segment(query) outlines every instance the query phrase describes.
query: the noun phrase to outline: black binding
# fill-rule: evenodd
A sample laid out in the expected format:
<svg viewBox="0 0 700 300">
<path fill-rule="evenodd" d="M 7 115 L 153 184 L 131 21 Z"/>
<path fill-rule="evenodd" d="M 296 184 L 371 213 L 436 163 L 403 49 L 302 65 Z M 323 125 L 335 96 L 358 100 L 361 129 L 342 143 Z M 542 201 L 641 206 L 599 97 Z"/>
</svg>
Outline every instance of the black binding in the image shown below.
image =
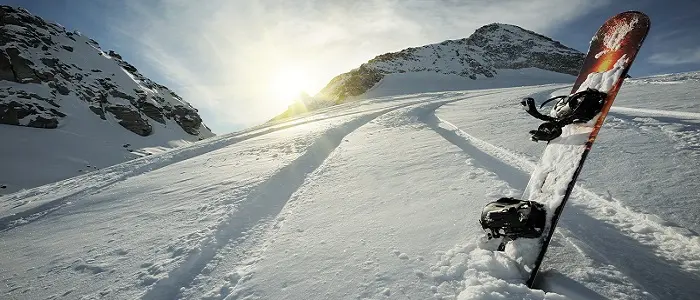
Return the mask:
<svg viewBox="0 0 700 300">
<path fill-rule="evenodd" d="M 568 124 L 577 123 L 584 123 L 590 121 L 601 111 L 608 94 L 594 89 L 589 88 L 585 90 L 568 96 L 559 96 L 551 98 L 545 101 L 540 105 L 540 109 L 546 104 L 555 100 L 559 100 L 553 107 L 549 115 L 544 115 L 538 111 L 534 99 L 529 97 L 522 100 L 521 104 L 530 115 L 546 122 L 539 126 L 537 130 L 530 131 L 532 141 L 550 141 L 558 137 L 562 134 L 562 128 Z"/>
</svg>

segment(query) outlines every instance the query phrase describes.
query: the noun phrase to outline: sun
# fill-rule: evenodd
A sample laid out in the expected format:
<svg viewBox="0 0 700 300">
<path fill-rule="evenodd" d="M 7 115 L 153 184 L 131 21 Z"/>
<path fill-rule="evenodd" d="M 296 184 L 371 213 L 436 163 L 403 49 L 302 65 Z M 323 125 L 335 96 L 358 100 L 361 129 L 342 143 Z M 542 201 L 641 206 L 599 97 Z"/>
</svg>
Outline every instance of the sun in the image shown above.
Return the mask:
<svg viewBox="0 0 700 300">
<path fill-rule="evenodd" d="M 269 94 L 274 98 L 273 101 L 277 104 L 286 108 L 289 105 L 299 97 L 303 93 L 308 93 L 309 79 L 305 71 L 297 68 L 283 68 L 276 72 L 271 79 L 269 87 Z"/>
</svg>

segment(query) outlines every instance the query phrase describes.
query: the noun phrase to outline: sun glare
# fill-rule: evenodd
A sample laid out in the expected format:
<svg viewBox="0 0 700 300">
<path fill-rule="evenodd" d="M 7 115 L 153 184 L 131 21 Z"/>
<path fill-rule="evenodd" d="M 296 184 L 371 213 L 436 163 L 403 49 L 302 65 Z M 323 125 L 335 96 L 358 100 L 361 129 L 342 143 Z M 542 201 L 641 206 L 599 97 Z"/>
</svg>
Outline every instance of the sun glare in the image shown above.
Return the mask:
<svg viewBox="0 0 700 300">
<path fill-rule="evenodd" d="M 298 98 L 300 94 L 309 92 L 308 86 L 309 84 L 309 79 L 305 72 L 302 70 L 290 68 L 284 68 L 286 69 L 279 70 L 273 77 L 270 84 L 270 93 L 274 98 L 274 102 L 285 108 Z"/>
</svg>

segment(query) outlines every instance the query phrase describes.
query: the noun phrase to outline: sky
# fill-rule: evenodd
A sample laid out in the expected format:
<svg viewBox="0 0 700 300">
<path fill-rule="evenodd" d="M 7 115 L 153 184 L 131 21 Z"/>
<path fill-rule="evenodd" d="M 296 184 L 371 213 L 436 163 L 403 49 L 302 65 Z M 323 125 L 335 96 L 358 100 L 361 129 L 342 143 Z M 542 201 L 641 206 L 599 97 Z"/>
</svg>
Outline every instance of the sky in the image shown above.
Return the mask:
<svg viewBox="0 0 700 300">
<path fill-rule="evenodd" d="M 647 13 L 652 21 L 652 30 L 630 72 L 631 76 L 639 76 L 700 70 L 700 1 L 694 0 L 438 0 L 296 0 L 292 1 L 282 0 L 131 0 L 109 1 L 75 0 L 0 0 L 0 3 L 23 7 L 49 21 L 56 22 L 71 30 L 76 30 L 98 41 L 104 50 L 114 50 L 146 76 L 170 88 L 198 109 L 206 124 L 218 135 L 262 123 L 285 110 L 294 98 L 301 93 L 315 94 L 335 76 L 348 71 L 380 54 L 442 41 L 467 37 L 481 26 L 495 22 L 513 24 L 551 37 L 570 47 L 586 52 L 591 37 L 606 18 L 626 10 L 638 10 Z"/>
</svg>

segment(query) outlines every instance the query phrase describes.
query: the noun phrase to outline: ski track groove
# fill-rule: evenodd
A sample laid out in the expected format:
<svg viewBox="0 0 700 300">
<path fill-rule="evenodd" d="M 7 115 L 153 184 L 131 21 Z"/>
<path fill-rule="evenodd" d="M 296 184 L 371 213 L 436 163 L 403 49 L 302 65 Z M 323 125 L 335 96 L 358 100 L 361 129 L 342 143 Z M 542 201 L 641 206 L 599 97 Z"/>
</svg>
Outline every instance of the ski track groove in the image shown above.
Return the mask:
<svg viewBox="0 0 700 300">
<path fill-rule="evenodd" d="M 22 200 L 22 202 L 10 205 L 9 211 L 34 202 L 25 198 L 54 198 L 23 210 L 7 214 L 7 212 L 0 212 L 0 233 L 35 221 L 59 209 L 68 204 L 75 204 L 82 198 L 87 195 L 96 193 L 103 189 L 130 178 L 155 170 L 247 140 L 278 131 L 300 125 L 359 114 L 365 114 L 378 111 L 394 110 L 422 101 L 413 101 L 395 105 L 388 108 L 378 108 L 358 111 L 301 121 L 294 119 L 290 121 L 257 127 L 208 141 L 206 140 L 194 146 L 179 148 L 157 155 L 142 157 L 93 172 L 42 186 L 0 197 L 0 201 L 5 202 L 18 201 Z M 68 190 L 71 192 L 51 196 L 58 190 Z M 86 180 L 89 182 L 86 187 Z"/>
<path fill-rule="evenodd" d="M 383 114 L 395 109 L 388 109 L 358 118 L 324 132 L 303 154 L 287 165 L 281 168 L 264 182 L 257 186 L 247 199 L 218 226 L 213 235 L 205 239 L 197 251 L 191 254 L 176 268 L 168 273 L 168 277 L 158 280 L 140 299 L 176 299 L 182 287 L 188 286 L 196 276 L 200 274 L 206 266 L 220 250 L 232 241 L 242 237 L 244 233 L 264 220 L 272 218 L 280 212 L 293 194 L 303 183 L 306 177 L 319 167 L 332 152 L 343 141 L 344 137 L 363 125 Z"/>
<path fill-rule="evenodd" d="M 627 115 L 652 116 L 671 117 L 677 119 L 691 119 L 700 120 L 700 113 L 689 112 L 681 111 L 661 110 L 651 109 L 645 109 L 622 107 L 617 107 L 613 106 L 610 111 L 614 113 L 624 114 Z"/>
<path fill-rule="evenodd" d="M 630 263 L 630 257 L 644 258 L 622 271 L 634 281 L 653 291 L 653 295 L 663 298 L 682 299 L 691 295 L 692 299 L 700 299 L 700 291 L 693 291 L 687 288 L 700 285 L 700 276 L 696 275 L 700 267 L 700 237 L 680 228 L 660 224 L 639 213 L 635 213 L 615 199 L 609 200 L 577 185 L 572 196 L 572 203 L 567 207 L 560 226 L 566 227 L 583 241 L 597 249 L 611 249 L 606 256 L 606 260 L 616 263 L 616 267 Z M 530 173 L 537 164 L 525 157 L 472 136 L 451 123 L 433 114 L 422 119 L 426 124 L 448 141 L 461 149 L 475 159 L 475 163 L 496 174 L 513 188 L 523 190 L 527 184 Z M 650 232 L 643 230 L 635 232 L 633 228 L 637 224 L 642 224 L 651 228 Z M 661 273 L 672 278 L 670 282 L 656 280 Z M 683 269 L 669 268 L 669 265 L 677 265 Z M 657 275 L 649 274 L 651 269 Z M 447 129 L 442 124 L 452 128 Z M 600 232 L 606 233 L 601 237 Z M 657 236 L 660 231 L 663 235 Z M 590 215 L 592 211 L 595 218 Z"/>
<path fill-rule="evenodd" d="M 257 186 L 251 194 L 255 196 L 244 202 L 219 225 L 212 236 L 204 240 L 198 251 L 192 254 L 177 268 L 169 272 L 167 277 L 156 282 L 140 299 L 147 300 L 176 299 L 183 288 L 189 287 L 219 252 L 234 241 L 241 244 L 247 237 L 243 234 L 266 220 L 273 220 L 283 209 L 294 193 L 302 187 L 307 177 L 320 167 L 323 163 L 340 144 L 345 137 L 364 125 L 381 116 L 394 111 L 417 104 L 415 101 L 387 109 L 354 120 L 323 133 L 302 155 L 286 166 L 279 170 L 264 182 Z M 447 100 L 419 101 L 418 106 L 409 110 L 405 115 L 412 116 L 429 115 L 444 104 L 465 100 L 485 95 L 467 95 L 463 98 Z"/>
</svg>

